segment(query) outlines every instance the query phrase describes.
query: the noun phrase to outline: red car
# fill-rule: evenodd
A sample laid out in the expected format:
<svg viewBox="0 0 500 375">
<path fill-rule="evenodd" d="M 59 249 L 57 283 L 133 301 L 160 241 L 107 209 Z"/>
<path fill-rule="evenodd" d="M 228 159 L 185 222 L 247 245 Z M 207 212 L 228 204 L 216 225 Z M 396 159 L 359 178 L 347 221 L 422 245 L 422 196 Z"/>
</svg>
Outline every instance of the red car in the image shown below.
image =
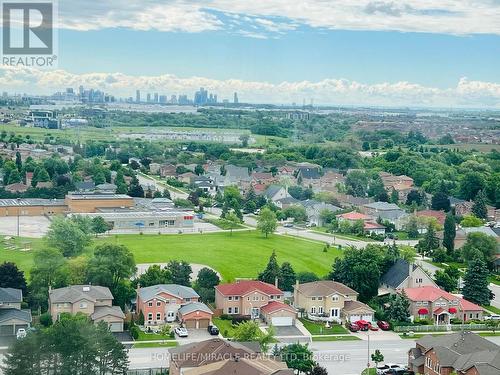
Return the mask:
<svg viewBox="0 0 500 375">
<path fill-rule="evenodd" d="M 348 322 L 347 327 L 351 332 L 357 332 L 361 329 L 360 328 L 357 324 L 353 323 L 349 323 Z"/>
<path fill-rule="evenodd" d="M 371 324 L 368 322 L 364 320 L 359 320 L 354 323 L 355 324 L 356 324 L 362 332 L 363 331 L 368 331 L 370 328 Z"/>
<path fill-rule="evenodd" d="M 380 329 L 385 331 L 390 330 L 390 326 L 388 322 L 384 321 L 378 321 L 377 324 Z"/>
</svg>

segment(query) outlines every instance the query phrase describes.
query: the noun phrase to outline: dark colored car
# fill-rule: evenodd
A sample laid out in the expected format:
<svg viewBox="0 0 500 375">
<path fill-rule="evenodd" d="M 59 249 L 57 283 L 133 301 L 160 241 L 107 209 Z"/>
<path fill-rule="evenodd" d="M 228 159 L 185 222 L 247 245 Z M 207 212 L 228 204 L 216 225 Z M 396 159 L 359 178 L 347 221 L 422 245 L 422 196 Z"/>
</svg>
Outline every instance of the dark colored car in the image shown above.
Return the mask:
<svg viewBox="0 0 500 375">
<path fill-rule="evenodd" d="M 358 332 L 360 329 L 358 325 L 354 323 L 349 323 L 348 322 L 347 327 L 351 332 Z"/>
<path fill-rule="evenodd" d="M 219 335 L 219 331 L 218 327 L 217 327 L 213 325 L 209 325 L 208 327 L 208 331 L 210 334 L 211 335 Z"/>
<path fill-rule="evenodd" d="M 380 329 L 385 331 L 390 330 L 390 326 L 388 322 L 384 321 L 378 321 L 377 324 Z"/>
</svg>

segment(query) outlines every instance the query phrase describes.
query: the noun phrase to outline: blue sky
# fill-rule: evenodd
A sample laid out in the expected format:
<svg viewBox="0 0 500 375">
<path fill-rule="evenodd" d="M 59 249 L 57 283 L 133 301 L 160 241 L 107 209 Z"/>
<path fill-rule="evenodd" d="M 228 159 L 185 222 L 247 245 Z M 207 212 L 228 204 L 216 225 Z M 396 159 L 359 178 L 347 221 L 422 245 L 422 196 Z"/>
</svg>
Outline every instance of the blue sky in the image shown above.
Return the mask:
<svg viewBox="0 0 500 375">
<path fill-rule="evenodd" d="M 31 69 L 0 67 L 0 87 L 16 92 L 49 93 L 69 87 L 83 86 L 98 88 L 121 97 L 133 96 L 136 89 L 163 94 L 191 94 L 201 86 L 219 94 L 219 98 L 230 98 L 236 90 L 243 101 L 254 102 L 288 103 L 312 99 L 319 104 L 358 104 L 400 106 L 500 107 L 500 0 L 294 0 L 127 0 L 86 0 L 60 0 L 59 5 L 59 70 L 39 71 Z"/>
</svg>

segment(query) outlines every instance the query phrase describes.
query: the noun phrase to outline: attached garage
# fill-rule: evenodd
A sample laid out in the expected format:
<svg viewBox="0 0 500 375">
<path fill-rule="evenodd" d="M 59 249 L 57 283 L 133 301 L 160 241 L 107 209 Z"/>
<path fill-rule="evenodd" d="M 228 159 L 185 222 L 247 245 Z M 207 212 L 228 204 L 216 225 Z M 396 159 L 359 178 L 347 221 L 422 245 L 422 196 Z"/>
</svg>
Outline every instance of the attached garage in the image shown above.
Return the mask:
<svg viewBox="0 0 500 375">
<path fill-rule="evenodd" d="M 289 316 L 290 317 L 272 317 L 271 320 L 271 324 L 274 326 L 291 326 L 294 324 L 294 320 L 293 317 Z"/>
<path fill-rule="evenodd" d="M 361 320 L 361 315 L 350 315 L 349 318 L 349 320 L 351 323 Z"/>
<path fill-rule="evenodd" d="M 198 302 L 193 302 L 182 306 L 178 311 L 179 319 L 188 329 L 205 329 L 209 326 L 213 313 L 205 304 Z"/>
<path fill-rule="evenodd" d="M 116 306 L 99 306 L 95 308 L 94 312 L 91 316 L 92 322 L 97 323 L 103 321 L 107 323 L 111 332 L 123 332 L 124 328 L 123 330 L 125 316 L 120 307 Z"/>
<path fill-rule="evenodd" d="M 261 308 L 261 312 L 263 320 L 268 324 L 275 326 L 294 326 L 297 314 L 296 310 L 291 306 L 281 302 L 276 301 L 272 301 L 266 305 Z"/>
<path fill-rule="evenodd" d="M 109 324 L 109 328 L 111 332 L 123 332 L 123 321 L 119 322 L 110 322 Z"/>
<path fill-rule="evenodd" d="M 17 331 L 22 328 L 27 330 L 30 326 L 32 320 L 31 311 L 27 310 L 22 310 L 7 308 L 3 308 L 5 309 L 0 309 L 0 336 L 12 336 L 16 335 Z"/>
<path fill-rule="evenodd" d="M 346 301 L 344 306 L 343 313 L 346 320 L 350 322 L 355 322 L 360 320 L 364 320 L 368 322 L 373 322 L 374 311 L 371 307 L 361 302 L 357 301 Z"/>
<path fill-rule="evenodd" d="M 0 336 L 10 336 L 14 335 L 14 326 L 12 325 L 0 325 Z"/>
</svg>

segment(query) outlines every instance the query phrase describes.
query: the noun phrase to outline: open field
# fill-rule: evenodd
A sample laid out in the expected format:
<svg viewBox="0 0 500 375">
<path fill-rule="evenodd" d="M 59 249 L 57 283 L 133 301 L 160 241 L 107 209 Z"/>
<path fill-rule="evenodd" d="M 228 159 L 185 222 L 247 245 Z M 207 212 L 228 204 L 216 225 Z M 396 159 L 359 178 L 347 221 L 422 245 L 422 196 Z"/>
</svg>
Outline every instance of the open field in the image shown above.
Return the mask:
<svg viewBox="0 0 500 375">
<path fill-rule="evenodd" d="M 311 271 L 322 277 L 329 272 L 334 259 L 341 256 L 341 251 L 335 248 L 330 248 L 327 253 L 323 252 L 323 244 L 279 235 L 273 235 L 266 239 L 257 231 L 245 231 L 243 232 L 233 232 L 232 236 L 228 233 L 169 235 L 119 235 L 96 239 L 95 244 L 106 242 L 122 244 L 126 246 L 133 252 L 137 263 L 165 263 L 171 260 L 184 260 L 188 262 L 210 266 L 219 272 L 225 281 L 230 281 L 236 278 L 254 278 L 264 269 L 273 250 L 276 250 L 279 264 L 286 261 L 291 263 L 296 272 Z M 42 247 L 44 243 L 42 239 L 22 239 L 19 244 L 29 242 L 31 251 L 9 250 L 0 241 L 0 262 L 7 261 L 13 261 L 27 274 L 33 265 L 33 252 Z"/>
<path fill-rule="evenodd" d="M 324 253 L 322 244 L 278 235 L 273 235 L 266 239 L 259 232 L 253 231 L 244 232 L 222 233 L 183 235 L 120 235 L 98 240 L 100 241 L 115 242 L 126 246 L 134 253 L 136 262 L 141 263 L 167 262 L 171 260 L 184 260 L 188 262 L 208 265 L 218 271 L 227 282 L 236 278 L 254 278 L 264 269 L 273 250 L 275 250 L 280 264 L 286 261 L 290 262 L 296 272 L 311 271 L 322 277 L 329 272 L 334 259 L 341 255 L 341 251 L 332 247 L 328 252 Z"/>
<path fill-rule="evenodd" d="M 461 151 L 467 151 L 476 150 L 480 152 L 489 152 L 494 149 L 495 150 L 500 151 L 500 144 L 452 144 L 450 145 L 439 145 L 438 147 L 448 148 L 453 149 L 457 149 Z"/>
<path fill-rule="evenodd" d="M 26 274 L 30 270 L 33 265 L 33 253 L 42 247 L 45 241 L 41 239 L 31 238 L 25 238 L 17 239 L 17 238 L 10 241 L 0 241 L 0 263 L 7 261 L 13 262 L 17 264 L 19 268 L 23 270 Z M 8 245 L 12 243 L 17 247 L 14 249 L 10 249 Z M 25 251 L 28 248 L 32 250 Z"/>
</svg>

